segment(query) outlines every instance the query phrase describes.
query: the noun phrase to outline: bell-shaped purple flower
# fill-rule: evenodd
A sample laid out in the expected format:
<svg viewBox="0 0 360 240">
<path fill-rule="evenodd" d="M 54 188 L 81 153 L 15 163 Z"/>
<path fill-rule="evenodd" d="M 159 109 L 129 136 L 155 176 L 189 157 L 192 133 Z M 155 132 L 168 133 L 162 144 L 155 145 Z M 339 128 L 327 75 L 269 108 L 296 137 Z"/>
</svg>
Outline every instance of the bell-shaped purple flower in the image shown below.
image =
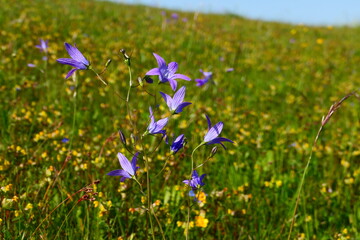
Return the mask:
<svg viewBox="0 0 360 240">
<path fill-rule="evenodd" d="M 193 191 L 194 191 L 200 188 L 206 184 L 203 182 L 203 178 L 207 175 L 205 174 L 204 174 L 199 177 L 199 176 L 196 170 L 193 170 L 192 175 L 192 179 L 190 180 L 184 180 L 183 183 L 184 183 L 191 187 Z"/>
<path fill-rule="evenodd" d="M 165 129 L 164 131 L 163 129 L 166 125 L 168 121 L 168 118 L 161 119 L 155 122 L 155 120 L 153 112 L 151 107 L 149 107 L 150 117 L 150 123 L 145 134 L 161 134 L 165 135 L 166 133 Z"/>
<path fill-rule="evenodd" d="M 206 115 L 207 120 L 208 124 L 208 131 L 204 138 L 204 140 L 203 142 L 209 145 L 211 144 L 215 144 L 219 143 L 220 144 L 226 149 L 222 142 L 224 142 L 224 141 L 233 143 L 233 141 L 229 139 L 221 137 L 218 137 L 221 132 L 223 128 L 223 122 L 220 122 L 216 123 L 213 127 L 212 125 L 209 117 Z"/>
<path fill-rule="evenodd" d="M 131 163 L 129 161 L 123 154 L 119 153 L 118 154 L 117 156 L 121 165 L 122 169 L 120 169 L 114 170 L 108 173 L 107 174 L 107 175 L 112 176 L 121 176 L 121 177 L 120 181 L 122 182 L 129 178 L 131 178 L 135 176 L 136 172 L 139 167 L 136 166 L 137 162 L 137 158 L 139 153 L 138 151 L 133 157 Z"/>
<path fill-rule="evenodd" d="M 171 154 L 176 154 L 179 150 L 183 148 L 185 143 L 185 139 L 184 134 L 182 134 L 176 138 L 172 144 L 170 148 L 171 152 Z"/>
<path fill-rule="evenodd" d="M 192 80 L 191 79 L 185 75 L 181 74 L 177 74 L 176 72 L 178 68 L 178 64 L 175 62 L 171 62 L 167 65 L 164 59 L 160 56 L 155 53 L 153 53 L 153 54 L 156 59 L 158 64 L 158 68 L 154 68 L 150 70 L 145 74 L 148 75 L 158 75 L 161 83 L 169 82 L 171 87 L 173 91 L 176 91 L 177 85 L 177 81 L 174 79 L 182 79 L 188 81 Z"/>
<path fill-rule="evenodd" d="M 70 77 L 75 71 L 80 70 L 85 70 L 89 69 L 90 63 L 76 47 L 76 45 L 73 46 L 67 43 L 65 43 L 65 47 L 67 51 L 71 58 L 63 58 L 57 59 L 57 62 L 75 67 L 69 71 L 66 77 L 66 79 Z"/>
<path fill-rule="evenodd" d="M 190 102 L 183 102 L 185 94 L 185 90 L 186 90 L 185 86 L 182 86 L 174 95 L 172 99 L 169 95 L 168 95 L 162 92 L 160 92 L 160 93 L 166 102 L 171 112 L 173 112 L 173 114 L 177 114 L 181 112 L 182 112 L 183 108 L 191 104 Z"/>
<path fill-rule="evenodd" d="M 211 73 L 213 72 L 205 72 L 201 69 L 200 68 L 200 72 L 202 72 L 204 77 L 201 79 L 195 79 L 196 83 L 197 82 L 196 86 L 200 87 L 207 83 L 211 80 L 213 74 Z"/>
<path fill-rule="evenodd" d="M 37 48 L 42 52 L 45 52 L 45 54 L 48 50 L 48 40 L 44 41 L 43 39 L 40 39 L 40 44 L 35 46 Z"/>
</svg>

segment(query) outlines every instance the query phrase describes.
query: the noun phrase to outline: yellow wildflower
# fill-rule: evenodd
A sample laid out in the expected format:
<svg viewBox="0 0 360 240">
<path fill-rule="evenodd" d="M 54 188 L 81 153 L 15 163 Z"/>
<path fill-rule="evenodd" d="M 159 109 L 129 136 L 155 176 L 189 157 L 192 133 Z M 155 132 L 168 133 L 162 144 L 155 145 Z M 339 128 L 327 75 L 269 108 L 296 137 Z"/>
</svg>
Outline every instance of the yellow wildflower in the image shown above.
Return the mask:
<svg viewBox="0 0 360 240">
<path fill-rule="evenodd" d="M 34 206 L 30 203 L 28 203 L 25 208 L 26 211 L 32 209 L 33 207 Z"/>
</svg>

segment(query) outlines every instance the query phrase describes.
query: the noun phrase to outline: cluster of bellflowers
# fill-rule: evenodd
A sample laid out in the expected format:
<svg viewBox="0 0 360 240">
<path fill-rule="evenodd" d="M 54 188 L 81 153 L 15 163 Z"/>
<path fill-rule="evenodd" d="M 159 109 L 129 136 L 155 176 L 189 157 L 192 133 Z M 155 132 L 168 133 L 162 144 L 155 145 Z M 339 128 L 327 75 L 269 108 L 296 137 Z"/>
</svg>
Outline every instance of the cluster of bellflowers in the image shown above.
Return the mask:
<svg viewBox="0 0 360 240">
<path fill-rule="evenodd" d="M 170 117 L 163 118 L 158 120 L 154 117 L 156 112 L 150 105 L 148 124 L 144 132 L 141 136 L 141 139 L 149 135 L 160 135 L 170 147 L 170 155 L 174 155 L 184 148 L 186 141 L 185 135 L 181 134 L 176 137 L 169 144 L 169 138 L 166 131 L 166 127 L 172 115 L 180 114 L 187 109 L 187 107 L 193 103 L 185 101 L 186 89 L 185 85 L 178 88 L 178 80 L 192 81 L 188 76 L 178 73 L 178 62 L 173 62 L 167 63 L 160 55 L 153 53 L 158 66 L 147 71 L 144 78 L 139 80 L 139 85 L 144 85 L 142 79 L 149 83 L 153 83 L 152 76 L 158 76 L 158 84 L 169 84 L 173 94 L 162 92 L 155 93 L 161 95 L 163 99 L 163 104 L 166 104 L 170 113 Z M 226 149 L 224 143 L 227 142 L 233 143 L 233 141 L 224 137 L 220 137 L 224 125 L 222 121 L 212 125 L 210 118 L 206 115 L 208 127 L 207 132 L 204 136 L 202 141 L 193 151 L 191 157 L 191 171 L 188 179 L 181 181 L 189 187 L 189 196 L 196 196 L 196 192 L 201 190 L 205 183 L 205 174 L 200 175 L 197 170 L 202 164 L 196 166 L 193 156 L 194 152 L 202 146 L 207 145 L 219 144 Z M 139 168 L 137 159 L 141 159 L 142 153 L 137 152 L 131 156 L 131 162 L 123 153 L 118 153 L 117 157 L 121 168 L 108 172 L 107 175 L 111 176 L 120 177 L 121 182 L 128 180 L 134 180 L 142 187 L 137 178 L 136 173 Z M 90 63 L 75 45 L 73 46 L 65 42 L 65 48 L 71 58 L 61 58 L 56 61 L 60 63 L 73 67 L 66 75 L 66 79 L 75 74 L 76 71 L 85 70 L 93 70 L 99 78 L 100 77 L 92 68 Z M 196 79 L 197 86 L 202 86 L 210 81 L 212 77 L 212 72 L 205 72 L 201 70 L 204 76 L 202 79 Z M 131 71 L 131 65 L 130 58 L 123 49 L 122 51 L 125 61 Z M 119 130 L 121 142 L 127 147 L 127 142 L 125 135 Z M 130 91 L 133 84 L 131 77 L 128 95 L 125 101 L 129 100 Z M 148 164 L 144 158 L 147 175 L 149 170 Z M 214 155 L 217 148 L 213 148 L 211 155 Z M 101 78 L 99 79 L 106 85 L 107 85 Z"/>
</svg>

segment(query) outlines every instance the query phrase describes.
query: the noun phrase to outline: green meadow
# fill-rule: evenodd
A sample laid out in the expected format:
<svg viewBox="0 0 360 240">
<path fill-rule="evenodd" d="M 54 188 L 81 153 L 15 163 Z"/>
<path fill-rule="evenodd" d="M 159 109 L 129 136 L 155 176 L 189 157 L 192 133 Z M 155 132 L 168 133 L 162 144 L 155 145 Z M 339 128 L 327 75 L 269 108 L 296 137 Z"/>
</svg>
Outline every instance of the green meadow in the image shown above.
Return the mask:
<svg viewBox="0 0 360 240">
<path fill-rule="evenodd" d="M 139 6 L 131 6 L 102 1 L 58 0 L 0 1 L 0 239 L 258 239 L 322 239 L 360 239 L 360 134 L 360 99 L 357 93 L 360 83 L 360 27 L 294 25 L 246 19 L 238 16 L 182 12 Z M 190 77 L 192 81 L 177 80 L 178 88 L 186 86 L 185 100 L 192 103 L 180 113 L 170 117 L 166 128 L 169 144 L 158 134 L 142 136 L 149 123 L 149 105 L 153 107 L 156 120 L 170 116 L 168 108 L 160 93 L 174 94 L 168 83 L 158 84 L 158 76 L 152 76 L 153 84 L 144 81 L 145 74 L 158 65 L 152 53 L 160 55 L 167 63 L 178 62 L 178 72 Z M 69 58 L 64 42 L 75 45 L 90 62 L 93 69 L 108 85 L 104 85 L 92 70 L 79 70 L 71 77 L 64 79 L 72 67 L 58 63 L 57 58 Z M 136 180 L 130 179 L 120 182 L 120 177 L 107 176 L 108 172 L 121 168 L 117 156 L 118 151 L 131 160 L 133 152 L 140 152 Z M 213 125 L 221 120 L 224 124 L 220 137 L 231 139 L 234 143 L 224 142 L 226 150 L 220 144 L 204 145 L 193 151 L 204 139 L 208 126 L 205 114 L 209 116 Z M 190 177 L 193 159 L 199 174 L 206 174 L 203 180 L 205 184 L 198 192 L 198 202 L 188 195 L 191 188 L 182 182 Z M 170 155 L 170 146 L 174 138 L 184 133 L 187 144 L 174 155 Z M 332 105 L 351 93 L 325 123 L 321 121 Z M 203 78 L 200 69 L 213 74 L 211 81 L 199 88 L 194 80 Z M 124 49 L 131 60 L 130 73 L 120 49 Z M 49 40 L 46 52 L 39 51 L 40 39 Z M 126 138 L 126 146 L 118 133 L 119 129 Z M 315 145 L 315 139 L 321 125 L 322 129 Z M 129 88 L 130 76 L 134 85 Z M 211 154 L 216 145 L 217 154 Z"/>
</svg>

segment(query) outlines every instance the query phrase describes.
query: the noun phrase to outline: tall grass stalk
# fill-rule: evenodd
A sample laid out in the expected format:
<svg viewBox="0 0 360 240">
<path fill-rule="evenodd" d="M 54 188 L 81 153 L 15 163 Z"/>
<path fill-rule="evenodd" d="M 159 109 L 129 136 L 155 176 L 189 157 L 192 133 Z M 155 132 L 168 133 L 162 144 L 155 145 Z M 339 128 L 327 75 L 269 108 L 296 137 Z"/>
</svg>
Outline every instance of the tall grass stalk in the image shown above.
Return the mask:
<svg viewBox="0 0 360 240">
<path fill-rule="evenodd" d="M 343 102 L 351 96 L 355 94 L 354 92 L 345 96 L 339 101 L 333 104 L 330 108 L 327 114 L 328 115 L 323 116 L 322 119 L 320 128 L 319 128 L 313 143 L 309 157 L 303 173 L 297 195 L 293 214 L 291 222 L 290 230 L 289 231 L 288 238 L 286 239 L 290 240 L 292 231 L 295 223 L 295 218 L 299 203 L 302 189 L 304 184 L 307 171 L 311 162 L 313 153 L 320 135 L 323 129 L 328 122 L 332 116 L 340 107 Z"/>
</svg>

